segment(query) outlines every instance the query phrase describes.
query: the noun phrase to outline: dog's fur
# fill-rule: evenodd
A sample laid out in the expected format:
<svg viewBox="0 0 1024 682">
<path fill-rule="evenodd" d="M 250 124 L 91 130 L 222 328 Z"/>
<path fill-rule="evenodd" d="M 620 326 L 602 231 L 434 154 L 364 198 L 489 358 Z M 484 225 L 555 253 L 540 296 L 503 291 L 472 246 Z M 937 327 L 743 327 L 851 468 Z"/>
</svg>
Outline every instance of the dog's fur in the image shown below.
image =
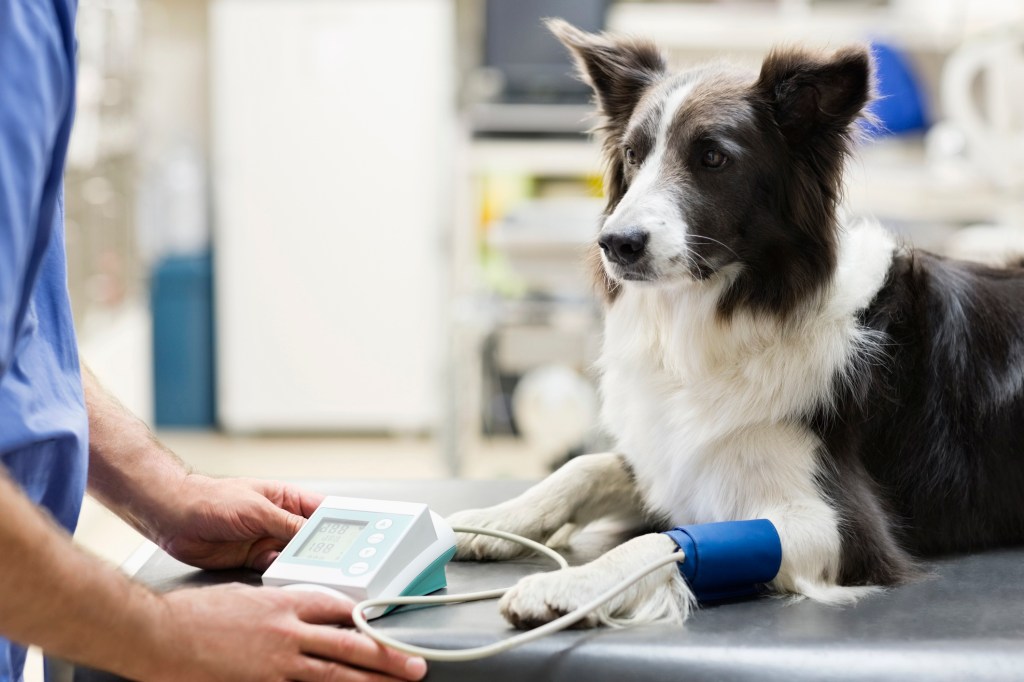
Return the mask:
<svg viewBox="0 0 1024 682">
<path fill-rule="evenodd" d="M 757 75 L 717 66 L 670 75 L 658 50 L 647 42 L 584 33 L 556 20 L 549 26 L 569 48 L 596 95 L 607 164 L 607 210 L 593 253 L 598 281 L 607 304 L 602 370 L 603 420 L 621 453 L 577 458 L 519 498 L 489 509 L 461 512 L 452 522 L 502 528 L 546 542 L 567 523 L 581 525 L 610 514 L 630 514 L 653 529 L 725 520 L 769 518 L 780 532 L 784 561 L 773 588 L 830 603 L 849 602 L 881 586 L 895 585 L 915 577 L 918 557 L 1007 545 L 1024 541 L 1024 271 L 965 264 L 900 247 L 874 222 L 843 225 L 838 213 L 843 168 L 871 93 L 871 65 L 868 50 L 855 46 L 827 54 L 784 48 L 768 55 Z M 595 596 L 624 575 L 675 548 L 669 537 L 654 532 L 633 539 L 583 567 L 527 577 L 505 596 L 500 606 L 511 623 L 526 627 L 550 620 Z M 674 565 L 646 578 L 586 621 L 586 625 L 686 618 L 694 599 Z M 513 545 L 486 537 L 460 537 L 459 557 L 497 559 L 519 553 Z"/>
</svg>

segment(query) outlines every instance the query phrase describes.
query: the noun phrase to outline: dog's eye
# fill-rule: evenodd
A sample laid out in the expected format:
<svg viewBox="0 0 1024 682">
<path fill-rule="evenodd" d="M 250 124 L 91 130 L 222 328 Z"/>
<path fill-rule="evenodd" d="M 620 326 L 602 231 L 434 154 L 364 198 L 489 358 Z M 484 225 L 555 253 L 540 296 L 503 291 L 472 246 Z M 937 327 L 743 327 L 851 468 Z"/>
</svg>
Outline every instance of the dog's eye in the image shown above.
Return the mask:
<svg viewBox="0 0 1024 682">
<path fill-rule="evenodd" d="M 717 169 L 723 167 L 729 159 L 723 153 L 714 149 L 712 149 L 705 152 L 702 158 L 702 163 L 706 168 Z"/>
<path fill-rule="evenodd" d="M 632 148 L 628 147 L 625 150 L 625 158 L 628 164 L 632 165 L 636 165 L 637 159 L 635 151 Z"/>
</svg>

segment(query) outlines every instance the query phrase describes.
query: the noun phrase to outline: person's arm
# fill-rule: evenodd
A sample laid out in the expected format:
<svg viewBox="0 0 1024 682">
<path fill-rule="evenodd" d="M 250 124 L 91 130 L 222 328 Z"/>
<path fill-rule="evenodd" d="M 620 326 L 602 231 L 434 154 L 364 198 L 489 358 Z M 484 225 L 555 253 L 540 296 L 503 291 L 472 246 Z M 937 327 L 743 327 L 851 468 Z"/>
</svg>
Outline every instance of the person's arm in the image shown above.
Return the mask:
<svg viewBox="0 0 1024 682">
<path fill-rule="evenodd" d="M 248 567 L 265 570 L 320 503 L 322 496 L 277 482 L 245 479 L 215 479 L 194 473 L 156 439 L 150 430 L 107 393 L 87 368 L 82 370 L 90 427 L 90 492 L 175 558 L 201 568 Z M 277 589 L 238 587 L 172 591 L 164 598 L 167 624 L 188 642 L 182 646 L 216 670 L 222 658 L 250 671 L 250 677 L 235 672 L 223 679 L 266 679 L 262 668 L 274 665 L 278 657 L 307 672 L 286 674 L 285 679 L 386 679 L 381 674 L 415 681 L 426 673 L 425 661 L 384 648 L 358 633 L 320 625 L 351 622 L 351 604 L 315 593 L 304 594 Z M 207 678 L 181 674 L 176 680 Z"/>
<path fill-rule="evenodd" d="M 101 387 L 95 375 L 83 363 L 82 378 L 89 420 L 89 469 L 88 488 L 92 495 L 147 537 L 155 541 L 158 532 L 153 519 L 159 515 L 160 499 L 174 498 L 191 472 L 182 461 L 161 445 L 144 423 L 131 417 L 125 408 Z"/>
<path fill-rule="evenodd" d="M 89 490 L 94 496 L 175 558 L 201 568 L 230 568 L 244 566 L 261 570 L 267 567 L 321 502 L 322 496 L 277 482 L 245 479 L 215 479 L 191 472 L 179 459 L 159 442 L 145 424 L 132 415 L 102 388 L 89 370 L 83 367 L 83 380 L 89 417 L 90 445 Z"/>
<path fill-rule="evenodd" d="M 422 660 L 410 660 L 351 631 L 316 624 L 350 622 L 351 604 L 310 593 L 235 585 L 177 591 L 160 597 L 73 545 L 68 535 L 30 502 L 0 467 L 0 545 L 3 549 L 0 574 L 0 635 L 16 641 L 41 645 L 49 654 L 146 682 L 221 682 L 354 680 L 369 682 L 395 679 L 419 680 L 426 670 Z M 358 668 L 331 662 L 341 660 Z"/>
<path fill-rule="evenodd" d="M 157 598 L 147 590 L 135 584 L 75 548 L 65 532 L 31 503 L 0 467 L 0 543 L 4 557 L 0 564 L 0 633 L 15 641 L 38 644 L 67 658 L 87 663 L 108 664 L 128 674 L 139 675 L 146 671 L 126 665 L 132 650 L 156 641 L 160 628 L 155 619 L 159 607 Z"/>
</svg>

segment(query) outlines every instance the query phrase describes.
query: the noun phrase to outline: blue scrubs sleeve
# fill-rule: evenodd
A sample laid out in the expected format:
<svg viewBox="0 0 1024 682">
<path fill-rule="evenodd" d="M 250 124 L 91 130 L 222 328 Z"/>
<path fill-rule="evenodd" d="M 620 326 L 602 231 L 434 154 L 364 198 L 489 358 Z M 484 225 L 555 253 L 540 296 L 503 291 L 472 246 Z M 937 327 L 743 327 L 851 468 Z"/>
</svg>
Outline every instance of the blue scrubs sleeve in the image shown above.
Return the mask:
<svg viewBox="0 0 1024 682">
<path fill-rule="evenodd" d="M 69 59 L 66 42 L 66 27 L 62 25 L 53 0 L 6 0 L 0 3 L 0 165 L 0 378 L 9 370 L 28 313 L 30 292 L 50 237 L 63 169 L 73 103 L 73 64 Z"/>
<path fill-rule="evenodd" d="M 74 329 L 68 295 L 63 233 L 62 179 L 74 112 L 75 61 L 73 28 L 76 0 L 0 0 L 0 466 L 32 501 L 42 507 L 71 532 L 76 525 L 86 484 L 88 429 Z M 22 681 L 26 648 L 0 638 L 0 682 Z M 5 559 L 0 548 L 0 571 Z"/>
</svg>

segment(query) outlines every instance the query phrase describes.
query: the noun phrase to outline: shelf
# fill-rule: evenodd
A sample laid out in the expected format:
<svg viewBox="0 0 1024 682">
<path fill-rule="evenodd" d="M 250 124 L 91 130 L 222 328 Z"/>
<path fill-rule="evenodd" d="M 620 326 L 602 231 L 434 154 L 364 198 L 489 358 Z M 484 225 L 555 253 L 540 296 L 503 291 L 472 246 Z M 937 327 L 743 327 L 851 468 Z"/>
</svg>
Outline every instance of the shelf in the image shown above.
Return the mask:
<svg viewBox="0 0 1024 682">
<path fill-rule="evenodd" d="M 476 139 L 471 142 L 469 152 L 470 169 L 477 173 L 518 173 L 545 176 L 582 176 L 599 174 L 602 170 L 599 144 L 595 141 L 583 138 L 576 140 L 550 139 L 511 138 L 507 139 Z"/>
<path fill-rule="evenodd" d="M 613 6 L 609 14 L 609 26 L 611 31 L 646 37 L 668 50 L 728 52 L 737 51 L 764 51 L 776 44 L 808 43 L 813 45 L 834 47 L 846 43 L 881 38 L 896 42 L 905 48 L 921 51 L 946 52 L 957 46 L 962 38 L 963 26 L 938 12 L 925 17 L 882 7 L 818 8 L 807 10 L 784 10 L 770 4 L 736 3 L 701 5 L 682 3 L 624 3 Z"/>
<path fill-rule="evenodd" d="M 570 136 L 583 135 L 596 124 L 596 119 L 593 106 L 589 103 L 579 104 L 538 103 L 528 104 L 493 103 L 478 103 L 471 108 L 469 114 L 473 132 L 477 135 L 498 134 L 525 135 L 566 135 Z"/>
</svg>

